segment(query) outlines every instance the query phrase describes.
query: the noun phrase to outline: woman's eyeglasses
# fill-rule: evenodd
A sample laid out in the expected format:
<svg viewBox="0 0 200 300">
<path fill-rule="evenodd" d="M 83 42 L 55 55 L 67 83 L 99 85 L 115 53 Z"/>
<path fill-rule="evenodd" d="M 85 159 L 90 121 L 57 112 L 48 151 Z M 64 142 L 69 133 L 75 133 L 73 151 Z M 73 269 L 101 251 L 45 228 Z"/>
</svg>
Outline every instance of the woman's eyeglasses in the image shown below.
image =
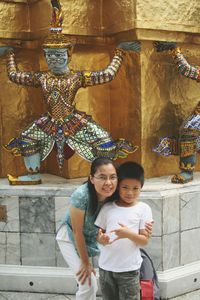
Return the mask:
<svg viewBox="0 0 200 300">
<path fill-rule="evenodd" d="M 93 176 L 93 177 L 103 183 L 104 182 L 108 181 L 108 180 L 112 182 L 113 182 L 117 181 L 118 177 L 115 175 L 109 177 L 105 176 Z"/>
</svg>

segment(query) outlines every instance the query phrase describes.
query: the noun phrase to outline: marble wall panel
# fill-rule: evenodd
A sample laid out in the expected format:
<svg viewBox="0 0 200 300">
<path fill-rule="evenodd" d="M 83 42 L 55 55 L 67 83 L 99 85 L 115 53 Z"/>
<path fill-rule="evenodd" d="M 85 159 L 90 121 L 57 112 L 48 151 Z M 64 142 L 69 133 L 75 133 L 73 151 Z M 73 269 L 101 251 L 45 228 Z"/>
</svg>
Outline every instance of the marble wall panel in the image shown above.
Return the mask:
<svg viewBox="0 0 200 300">
<path fill-rule="evenodd" d="M 22 265 L 45 266 L 55 266 L 56 264 L 56 255 L 55 251 L 56 245 L 55 236 L 54 234 L 34 233 L 22 233 L 21 236 L 21 255 Z"/>
<path fill-rule="evenodd" d="M 200 246 L 199 248 L 200 242 L 200 228 L 196 229 L 190 230 L 188 230 L 181 233 L 181 265 L 183 265 L 200 260 L 200 250 L 199 252 Z"/>
<path fill-rule="evenodd" d="M 58 245 L 56 241 L 56 266 L 59 267 L 68 267 L 68 265 L 64 259 L 61 253 Z"/>
<path fill-rule="evenodd" d="M 156 270 L 161 271 L 163 270 L 162 253 L 163 249 L 162 248 L 162 238 L 160 237 L 152 237 L 149 242 L 149 243 L 145 248 L 149 254 L 152 259 Z"/>
<path fill-rule="evenodd" d="M 55 208 L 54 197 L 47 197 L 43 196 L 45 197 L 22 197 L 19 199 L 20 221 L 20 231 L 26 233 L 40 232 L 43 233 L 54 233 L 55 231 L 55 217 L 54 210 Z"/>
<path fill-rule="evenodd" d="M 0 264 L 10 264 L 19 265 L 20 263 L 20 234 L 18 233 L 12 233 L 4 232 L 0 232 Z"/>
<path fill-rule="evenodd" d="M 179 219 L 179 195 L 173 195 L 175 196 L 166 197 L 164 198 L 163 203 L 163 232 L 164 236 L 166 234 L 174 233 L 179 231 L 180 220 Z"/>
<path fill-rule="evenodd" d="M 21 264 L 21 256 L 20 258 L 21 253 L 20 248 L 21 250 L 20 243 L 20 233 L 6 233 L 7 237 L 6 244 L 6 264 L 10 264 L 19 265 Z"/>
<path fill-rule="evenodd" d="M 67 209 L 69 206 L 69 197 L 55 197 L 55 217 L 56 227 L 56 231 L 57 231 L 60 225 L 60 224 L 64 217 Z"/>
<path fill-rule="evenodd" d="M 7 213 L 7 218 L 6 222 L 0 222 L 0 231 L 12 231 L 19 232 L 19 206 L 18 197 L 12 196 L 14 197 L 1 197 L 0 200 L 0 205 L 6 205 Z"/>
<path fill-rule="evenodd" d="M 179 239 L 179 232 L 163 236 L 163 270 L 165 270 L 177 267 L 179 266 L 180 255 L 179 250 L 180 246 Z"/>
<path fill-rule="evenodd" d="M 4 232 L 0 232 L 0 264 L 5 264 L 6 260 L 6 233 Z"/>
<path fill-rule="evenodd" d="M 162 197 L 158 198 L 153 198 L 153 194 L 151 199 L 149 197 L 145 195 L 145 192 L 142 196 L 141 194 L 141 200 L 146 203 L 151 207 L 153 216 L 154 223 L 153 226 L 153 236 L 161 236 L 162 234 L 162 211 L 163 199 Z"/>
<path fill-rule="evenodd" d="M 199 216 L 200 208 L 200 192 L 196 192 L 194 193 L 188 193 L 182 194 L 180 195 L 181 203 L 181 228 L 182 232 L 184 230 L 193 229 L 199 227 L 200 227 L 200 220 Z M 192 211 L 192 215 L 191 217 L 191 213 Z"/>
</svg>

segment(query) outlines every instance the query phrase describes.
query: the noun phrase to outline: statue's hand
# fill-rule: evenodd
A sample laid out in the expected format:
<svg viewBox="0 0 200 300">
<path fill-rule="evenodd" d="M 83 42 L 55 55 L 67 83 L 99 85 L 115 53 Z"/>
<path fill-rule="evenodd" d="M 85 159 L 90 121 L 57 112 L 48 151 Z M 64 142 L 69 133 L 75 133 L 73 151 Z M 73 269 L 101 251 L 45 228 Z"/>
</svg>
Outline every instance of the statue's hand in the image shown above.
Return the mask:
<svg viewBox="0 0 200 300">
<path fill-rule="evenodd" d="M 123 42 L 121 43 L 116 47 L 127 51 L 131 51 L 140 52 L 141 50 L 141 45 L 139 41 L 133 41 L 131 42 Z"/>
<path fill-rule="evenodd" d="M 177 46 L 175 42 L 167 42 L 155 41 L 154 43 L 153 41 L 154 48 L 155 48 L 157 52 L 161 52 L 167 50 L 172 50 L 176 48 Z"/>
<path fill-rule="evenodd" d="M 0 46 L 0 57 L 4 56 L 5 55 L 10 51 L 14 51 L 12 47 L 8 46 Z"/>
</svg>

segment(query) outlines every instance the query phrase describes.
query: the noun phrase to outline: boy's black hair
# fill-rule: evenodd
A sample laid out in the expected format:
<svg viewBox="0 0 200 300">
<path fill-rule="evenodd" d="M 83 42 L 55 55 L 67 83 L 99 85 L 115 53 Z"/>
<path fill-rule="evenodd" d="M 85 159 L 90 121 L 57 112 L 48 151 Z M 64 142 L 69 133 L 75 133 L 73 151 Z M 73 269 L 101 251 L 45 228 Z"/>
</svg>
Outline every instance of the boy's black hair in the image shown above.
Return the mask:
<svg viewBox="0 0 200 300">
<path fill-rule="evenodd" d="M 125 179 L 135 179 L 141 182 L 141 187 L 142 187 L 144 183 L 144 171 L 143 167 L 139 164 L 135 162 L 131 161 L 129 161 L 120 165 L 118 169 L 118 183 Z"/>
</svg>

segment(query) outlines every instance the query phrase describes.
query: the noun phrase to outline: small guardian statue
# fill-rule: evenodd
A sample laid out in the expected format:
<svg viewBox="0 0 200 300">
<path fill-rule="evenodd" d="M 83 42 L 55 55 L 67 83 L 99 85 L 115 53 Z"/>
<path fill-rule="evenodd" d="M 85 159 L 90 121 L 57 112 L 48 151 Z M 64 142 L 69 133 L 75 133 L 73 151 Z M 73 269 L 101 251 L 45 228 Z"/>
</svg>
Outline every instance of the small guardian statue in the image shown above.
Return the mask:
<svg viewBox="0 0 200 300">
<path fill-rule="evenodd" d="M 196 154 L 200 149 L 200 101 L 194 110 L 183 122 L 179 129 L 179 133 L 178 137 L 165 137 L 161 139 L 159 145 L 153 149 L 157 153 L 164 156 L 175 155 L 179 155 L 180 159 L 179 168 L 180 166 L 180 173 L 175 175 L 171 179 L 171 183 L 179 183 L 183 184 L 189 182 L 193 180 L 193 173 L 195 169 L 196 161 Z M 158 52 L 165 51 L 169 51 L 180 74 L 190 79 L 200 82 L 200 68 L 189 64 L 181 51 L 174 42 L 154 42 L 154 46 Z"/>
</svg>

